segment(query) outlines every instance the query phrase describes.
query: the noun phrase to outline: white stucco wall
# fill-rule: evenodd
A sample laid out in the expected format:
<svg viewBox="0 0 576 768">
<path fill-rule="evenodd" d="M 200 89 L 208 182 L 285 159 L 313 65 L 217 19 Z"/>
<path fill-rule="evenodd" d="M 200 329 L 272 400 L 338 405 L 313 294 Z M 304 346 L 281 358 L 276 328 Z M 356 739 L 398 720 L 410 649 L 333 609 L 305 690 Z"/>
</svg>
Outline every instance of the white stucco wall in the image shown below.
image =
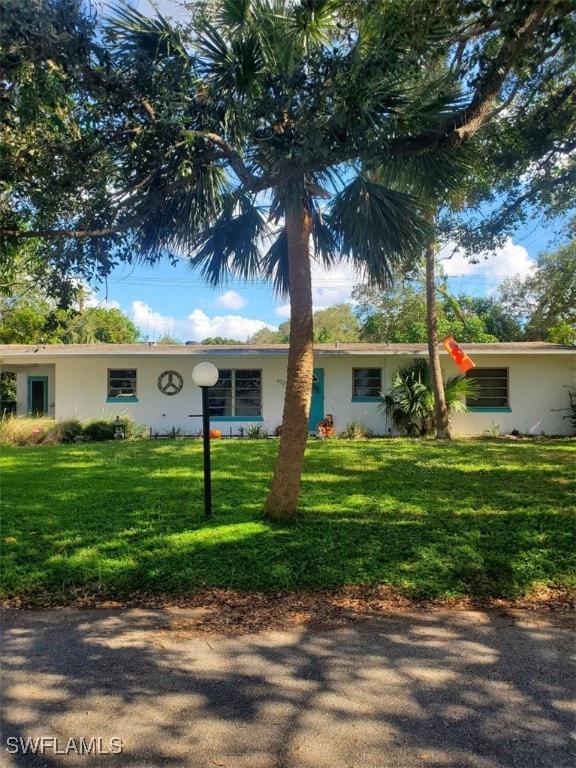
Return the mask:
<svg viewBox="0 0 576 768">
<path fill-rule="evenodd" d="M 362 422 L 376 434 L 383 435 L 388 433 L 387 415 L 378 410 L 378 402 L 352 402 L 353 374 L 353 368 L 379 368 L 382 372 L 382 383 L 386 382 L 391 372 L 398 363 L 395 358 L 379 356 L 362 355 L 334 357 L 318 356 L 315 363 L 315 367 L 324 369 L 325 412 L 333 414 L 335 433 L 343 431 L 349 422 Z"/>
<path fill-rule="evenodd" d="M 166 432 L 175 427 L 188 432 L 195 432 L 201 429 L 201 390 L 192 382 L 192 369 L 200 362 L 214 359 L 201 357 L 189 358 L 178 357 L 146 358 L 141 356 L 136 359 L 128 357 L 108 358 L 64 359 L 58 360 L 56 383 L 56 414 L 59 419 L 73 417 L 83 420 L 99 417 L 114 418 L 118 415 L 130 414 L 135 422 L 161 432 Z M 281 358 L 250 358 L 218 357 L 216 364 L 220 369 L 262 369 L 263 405 L 263 421 L 269 430 L 280 424 L 286 372 L 286 361 Z M 107 402 L 108 368 L 137 370 L 137 402 Z M 166 370 L 174 370 L 184 378 L 183 389 L 176 395 L 168 396 L 161 393 L 158 388 L 158 378 Z M 226 434 L 237 434 L 239 428 L 248 426 L 252 421 L 224 420 L 213 420 L 213 426 Z"/>
<path fill-rule="evenodd" d="M 566 412 L 569 402 L 567 386 L 575 384 L 575 356 L 528 355 L 524 356 L 490 356 L 489 361 L 479 358 L 475 361 L 478 367 L 488 367 L 509 368 L 509 395 L 510 411 L 473 411 L 454 418 L 454 431 L 458 434 L 481 434 L 486 431 L 503 434 L 517 430 L 523 434 L 570 435 L 572 431 Z"/>
<path fill-rule="evenodd" d="M 27 413 L 27 376 L 46 376 L 48 380 L 48 413 L 58 418 L 75 417 L 83 421 L 98 417 L 112 418 L 127 413 L 138 423 L 161 432 L 168 432 L 173 426 L 192 434 L 201 429 L 201 391 L 192 381 L 192 371 L 195 365 L 206 360 L 213 362 L 220 368 L 243 369 L 258 369 L 262 371 L 263 405 L 261 422 L 271 432 L 281 423 L 286 379 L 286 355 L 249 354 L 155 355 L 153 351 L 149 354 L 118 356 L 64 355 L 31 367 L 18 365 L 18 413 Z M 569 403 L 567 386 L 575 385 L 576 354 L 516 354 L 502 355 L 490 353 L 476 356 L 476 366 L 509 368 L 510 411 L 474 411 L 453 418 L 454 435 L 479 435 L 488 431 L 506 433 L 516 429 L 525 434 L 573 434 L 565 410 Z M 350 421 L 360 421 L 379 435 L 387 435 L 392 426 L 375 402 L 352 402 L 352 368 L 381 368 L 384 387 L 389 388 L 390 377 L 396 368 L 414 358 L 401 354 L 316 354 L 315 367 L 324 369 L 324 414 L 333 413 L 336 433 L 341 432 Z M 107 402 L 108 368 L 137 370 L 137 402 Z M 158 377 L 166 370 L 176 370 L 185 380 L 182 392 L 168 397 L 158 390 Z M 249 425 L 252 421 L 214 420 L 212 425 L 227 435 Z M 448 357 L 443 357 L 444 377 L 458 374 L 457 368 Z"/>
<path fill-rule="evenodd" d="M 507 356 L 489 355 L 475 358 L 477 367 L 508 368 L 510 411 L 493 410 L 471 411 L 453 418 L 453 433 L 459 435 L 480 435 L 486 432 L 508 434 L 515 429 L 524 434 L 571 435 L 572 429 L 566 413 L 569 403 L 567 386 L 576 384 L 576 357 L 572 355 L 557 355 Z M 348 422 L 361 421 L 378 435 L 394 434 L 394 429 L 385 414 L 378 410 L 377 403 L 352 402 L 352 369 L 366 367 L 382 368 L 382 380 L 386 391 L 390 386 L 390 378 L 396 369 L 410 360 L 401 354 L 383 357 L 365 356 L 349 356 L 338 358 L 318 358 L 315 365 L 324 368 L 325 411 L 333 414 L 336 432 L 343 430 Z M 449 358 L 442 360 L 444 378 L 457 375 L 459 371 Z"/>
</svg>

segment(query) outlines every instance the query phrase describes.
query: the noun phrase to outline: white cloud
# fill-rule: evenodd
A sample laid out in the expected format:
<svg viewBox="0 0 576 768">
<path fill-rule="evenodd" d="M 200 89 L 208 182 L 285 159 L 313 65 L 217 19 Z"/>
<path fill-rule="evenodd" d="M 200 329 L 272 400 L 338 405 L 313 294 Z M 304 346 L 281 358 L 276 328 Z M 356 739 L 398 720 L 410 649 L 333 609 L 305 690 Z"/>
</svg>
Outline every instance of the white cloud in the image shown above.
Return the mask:
<svg viewBox="0 0 576 768">
<path fill-rule="evenodd" d="M 118 309 L 122 308 L 121 307 L 120 303 L 114 300 L 111 300 L 104 297 L 100 297 L 97 289 L 92 288 L 90 285 L 82 281 L 78 281 L 78 286 L 84 288 L 84 295 L 82 301 L 83 306 L 86 308 Z"/>
<path fill-rule="evenodd" d="M 314 311 L 338 304 L 349 303 L 352 290 L 363 278 L 361 272 L 345 261 L 329 269 L 316 264 L 312 265 L 312 283 Z"/>
<path fill-rule="evenodd" d="M 176 319 L 152 310 L 144 301 L 133 301 L 131 311 L 133 321 L 140 329 L 145 338 L 152 341 L 166 335 L 185 341 L 200 341 L 208 337 L 220 336 L 244 341 L 263 327 L 275 328 L 262 321 L 237 315 L 214 316 L 210 317 L 202 310 L 198 308 L 193 310 L 186 319 Z"/>
<path fill-rule="evenodd" d="M 121 309 L 120 303 L 114 300 L 104 299 L 98 299 L 96 295 L 92 295 L 84 301 L 84 306 L 92 308 L 113 309 Z"/>
<path fill-rule="evenodd" d="M 178 0 L 157 0 L 154 3 L 150 0 L 135 0 L 130 4 L 143 14 L 147 16 L 153 15 L 155 8 L 167 19 L 185 20 L 189 14 L 189 12 L 183 3 Z"/>
<path fill-rule="evenodd" d="M 508 238 L 505 244 L 493 252 L 483 252 L 473 255 L 473 262 L 469 261 L 471 256 L 462 249 L 458 248 L 454 242 L 447 243 L 441 250 L 439 254 L 444 269 L 449 276 L 464 277 L 478 277 L 485 278 L 493 282 L 499 282 L 503 279 L 517 275 L 527 276 L 534 268 L 534 263 L 525 247 L 513 243 L 512 239 Z M 454 254 L 449 259 L 450 254 Z"/>
<path fill-rule="evenodd" d="M 234 291 L 230 290 L 217 298 L 214 303 L 218 306 L 226 309 L 237 310 L 245 306 L 247 302 L 241 295 Z"/>
<path fill-rule="evenodd" d="M 345 303 L 351 303 L 351 294 L 354 287 L 363 280 L 361 273 L 346 262 L 343 262 L 329 269 L 314 263 L 312 267 L 312 284 L 313 306 L 314 312 L 332 306 Z M 290 304 L 286 303 L 275 308 L 275 314 L 286 320 L 290 317 Z"/>
</svg>

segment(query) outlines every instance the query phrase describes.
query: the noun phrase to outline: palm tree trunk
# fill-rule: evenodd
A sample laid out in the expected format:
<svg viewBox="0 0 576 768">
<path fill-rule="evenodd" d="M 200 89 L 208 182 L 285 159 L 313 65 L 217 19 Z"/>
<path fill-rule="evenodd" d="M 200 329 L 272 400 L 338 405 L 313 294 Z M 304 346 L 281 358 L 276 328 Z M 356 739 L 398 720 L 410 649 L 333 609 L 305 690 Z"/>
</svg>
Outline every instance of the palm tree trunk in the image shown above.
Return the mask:
<svg viewBox="0 0 576 768">
<path fill-rule="evenodd" d="M 291 311 L 287 379 L 280 444 L 272 482 L 264 509 L 265 513 L 273 519 L 287 520 L 295 516 L 299 500 L 305 450 L 308 436 L 308 422 L 311 399 L 313 372 L 313 316 L 311 274 L 309 247 L 312 220 L 308 211 L 304 208 L 286 213 L 286 224 L 288 251 L 290 299 Z"/>
<path fill-rule="evenodd" d="M 450 433 L 441 365 L 438 344 L 436 291 L 435 274 L 435 244 L 432 239 L 428 244 L 425 251 L 426 271 L 426 315 L 430 372 L 434 397 L 434 405 L 436 436 L 437 439 L 447 439 L 451 437 Z M 434 215 L 428 217 L 429 222 L 434 224 Z"/>
</svg>

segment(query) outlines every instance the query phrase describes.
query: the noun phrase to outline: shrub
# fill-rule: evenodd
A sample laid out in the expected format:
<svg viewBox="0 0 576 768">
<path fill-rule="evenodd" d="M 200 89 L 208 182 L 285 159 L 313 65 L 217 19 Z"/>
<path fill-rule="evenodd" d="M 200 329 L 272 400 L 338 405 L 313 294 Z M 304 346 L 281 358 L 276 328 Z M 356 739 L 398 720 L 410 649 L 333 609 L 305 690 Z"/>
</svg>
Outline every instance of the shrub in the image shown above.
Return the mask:
<svg viewBox="0 0 576 768">
<path fill-rule="evenodd" d="M 46 442 L 48 436 L 55 422 L 48 417 L 9 416 L 0 422 L 0 443 L 16 445 L 20 446 L 27 445 L 36 445 Z"/>
<path fill-rule="evenodd" d="M 246 432 L 246 436 L 251 439 L 263 439 L 268 437 L 268 431 L 264 425 L 260 424 L 252 424 L 247 427 Z"/>
<path fill-rule="evenodd" d="M 378 407 L 390 416 L 395 427 L 403 434 L 409 437 L 425 436 L 433 434 L 435 427 L 434 396 L 429 361 L 424 358 L 420 358 L 399 368 L 392 376 L 392 387 L 390 393 L 383 396 L 383 401 Z M 461 413 L 467 410 L 464 398 L 473 398 L 478 392 L 478 383 L 472 379 L 459 375 L 447 379 L 444 385 L 446 405 L 449 417 L 454 413 Z"/>
<path fill-rule="evenodd" d="M 70 443 L 75 442 L 76 438 L 82 436 L 83 432 L 83 428 L 81 422 L 73 418 L 53 422 L 53 423 L 49 433 L 50 442 L 59 443 Z"/>
<path fill-rule="evenodd" d="M 106 419 L 98 419 L 90 421 L 84 425 L 76 418 L 72 418 L 55 421 L 49 417 L 9 416 L 0 420 L 0 443 L 16 445 L 29 445 L 70 443 L 75 442 L 77 438 L 83 436 L 89 441 L 101 441 L 114 439 L 116 430 L 116 420 Z M 123 415 L 120 419 L 126 440 L 147 436 L 148 432 L 146 426 L 136 425 L 130 417 Z"/>
<path fill-rule="evenodd" d="M 114 440 L 115 428 L 114 421 L 103 419 L 96 419 L 86 423 L 83 428 L 83 432 L 86 439 L 93 442 L 97 442 L 109 440 Z"/>
<path fill-rule="evenodd" d="M 346 426 L 344 430 L 339 435 L 340 438 L 354 440 L 367 438 L 373 436 L 374 432 L 363 423 L 359 421 L 351 421 Z"/>
</svg>

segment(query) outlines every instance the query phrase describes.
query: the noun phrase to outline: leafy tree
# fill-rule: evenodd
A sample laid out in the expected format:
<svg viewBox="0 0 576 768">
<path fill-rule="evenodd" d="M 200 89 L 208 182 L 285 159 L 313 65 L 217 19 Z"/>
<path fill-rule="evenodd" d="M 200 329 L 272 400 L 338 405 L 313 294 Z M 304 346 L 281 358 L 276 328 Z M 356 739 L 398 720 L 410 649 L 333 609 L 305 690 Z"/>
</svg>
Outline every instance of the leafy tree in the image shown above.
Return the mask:
<svg viewBox="0 0 576 768">
<path fill-rule="evenodd" d="M 472 253 L 495 246 L 530 222 L 551 224 L 558 240 L 564 240 L 570 233 L 565 220 L 575 213 L 573 189 L 576 181 L 576 111 L 573 106 L 576 75 L 576 17 L 573 4 L 557 2 L 550 5 L 556 12 L 551 15 L 546 39 L 529 46 L 508 80 L 507 87 L 494 107 L 494 117 L 475 138 L 476 162 L 458 203 L 443 211 L 441 230 Z"/>
<path fill-rule="evenodd" d="M 356 342 L 360 340 L 360 324 L 350 304 L 339 304 L 327 308 L 316 311 L 313 316 L 314 340 L 319 343 L 336 342 L 338 341 L 343 343 Z"/>
<path fill-rule="evenodd" d="M 218 337 L 208 337 L 202 340 L 200 343 L 206 345 L 214 345 L 218 346 L 225 345 L 241 345 L 245 343 L 235 339 L 216 336 Z"/>
<path fill-rule="evenodd" d="M 157 339 L 155 343 L 158 345 L 178 345 L 182 344 L 182 341 L 168 334 L 167 334 Z"/>
<path fill-rule="evenodd" d="M 498 299 L 491 297 L 473 297 L 461 294 L 455 298 L 455 304 L 451 300 L 445 310 L 448 318 L 462 318 L 462 331 L 456 327 L 447 331 L 462 341 L 477 342 L 490 341 L 490 338 L 481 338 L 479 334 L 473 336 L 466 331 L 473 325 L 481 323 L 483 333 L 501 342 L 521 341 L 523 337 L 522 326 L 508 314 L 505 306 Z"/>
<path fill-rule="evenodd" d="M 122 235 L 111 231 L 106 239 L 84 238 L 81 245 L 72 237 L 54 236 L 54 232 L 71 227 L 74 231 L 85 229 L 88 223 L 101 229 L 105 224 L 106 198 L 115 186 L 116 177 L 114 159 L 107 146 L 111 134 L 103 129 L 101 102 L 112 82 L 105 77 L 110 63 L 97 33 L 97 20 L 80 0 L 0 0 L 0 79 L 3 85 L 0 103 L 0 220 L 3 235 L 0 240 L 0 261 L 9 260 L 22 237 L 34 238 L 36 250 L 47 270 L 65 278 L 70 272 L 89 278 L 97 272 L 107 273 L 114 264 L 114 253 L 127 260 L 132 256 Z M 37 229 L 38 239 L 30 233 L 33 228 Z"/>
<path fill-rule="evenodd" d="M 0 374 L 0 401 L 15 403 L 17 395 L 17 387 L 16 374 L 12 372 L 2 371 Z M 3 418 L 3 410 L 0 406 L 0 418 Z"/>
<path fill-rule="evenodd" d="M 276 344 L 284 344 L 289 342 L 289 322 L 281 323 L 277 331 L 267 327 L 262 328 L 255 333 L 247 340 L 247 344 L 255 345 Z"/>
<path fill-rule="evenodd" d="M 552 252 L 540 254 L 537 259 L 535 272 L 524 280 L 524 290 L 534 302 L 534 307 L 526 327 L 526 338 L 535 340 L 549 338 L 551 330 L 563 325 L 572 330 L 573 338 L 576 338 L 576 239 L 570 243 Z"/>
<path fill-rule="evenodd" d="M 505 312 L 522 330 L 524 340 L 547 340 L 570 344 L 576 342 L 576 239 L 554 251 L 540 254 L 537 259 L 534 272 L 524 277 L 517 276 L 506 280 L 500 285 L 497 299 Z"/>
<path fill-rule="evenodd" d="M 436 431 L 434 394 L 429 361 L 421 358 L 400 367 L 393 375 L 390 393 L 384 396 L 380 409 L 390 416 L 395 427 L 408 437 L 429 436 Z M 466 412 L 465 397 L 474 397 L 478 391 L 478 383 L 474 380 L 461 375 L 447 379 L 444 384 L 446 403 L 449 419 L 452 414 Z"/>
<path fill-rule="evenodd" d="M 137 343 L 140 339 L 140 332 L 131 320 L 118 309 L 114 308 L 101 308 L 97 307 L 86 309 L 80 312 L 68 312 L 67 317 L 63 320 L 64 326 L 59 334 L 61 342 L 68 344 L 72 343 L 89 344 L 97 343 L 124 344 Z"/>
<path fill-rule="evenodd" d="M 1 312 L 0 337 L 0 344 L 25 344 L 48 343 L 56 343 L 57 337 L 50 333 L 48 326 L 49 317 L 30 307 L 23 307 Z"/>
<path fill-rule="evenodd" d="M 550 3 L 550 15 L 544 21 L 541 40 L 534 38 L 516 59 L 505 78 L 484 102 L 488 111 L 478 116 L 473 135 L 467 179 L 448 194 L 438 195 L 429 215 L 431 222 L 443 208 L 440 231 L 472 253 L 493 248 L 530 219 L 551 219 L 565 216 L 574 209 L 573 190 L 576 173 L 576 111 L 574 107 L 574 85 L 576 81 L 576 16 L 574 4 L 560 2 Z M 438 437 L 450 436 L 442 386 L 438 345 L 434 264 L 435 247 L 431 240 L 425 252 L 427 283 L 428 342 L 437 413 Z M 513 48 L 515 42 L 512 28 L 522 14 L 525 21 L 538 10 L 535 3 L 509 4 L 485 3 L 484 22 Z M 446 65 L 461 71 L 463 60 L 482 71 L 486 65 L 485 52 L 481 47 L 461 41 L 449 54 Z M 496 82 L 489 77 L 486 81 L 489 91 Z M 500 54 L 503 65 L 507 50 L 503 47 Z"/>
<path fill-rule="evenodd" d="M 361 285 L 355 287 L 351 296 L 356 303 L 356 310 L 361 322 L 360 338 L 363 342 L 376 343 L 426 342 L 426 315 L 424 290 L 420 284 L 398 280 L 394 285 L 383 289 L 377 286 Z"/>
<path fill-rule="evenodd" d="M 140 340 L 139 330 L 119 309 L 90 308 L 80 312 L 72 310 L 58 310 L 47 300 L 34 306 L 14 306 L 0 311 L 2 322 L 0 326 L 0 344 L 51 344 L 134 343 Z"/>
<path fill-rule="evenodd" d="M 352 294 L 357 304 L 357 311 L 361 319 L 361 339 L 366 342 L 379 343 L 426 343 L 428 336 L 426 317 L 426 299 L 424 286 L 418 282 L 400 282 L 386 291 L 367 286 L 357 286 Z M 450 334 L 464 342 L 493 342 L 501 339 L 488 329 L 497 330 L 504 309 L 489 300 L 479 300 L 466 296 L 453 297 L 442 287 L 438 302 L 438 336 L 442 338 Z M 488 313 L 493 310 L 494 316 Z"/>
<path fill-rule="evenodd" d="M 97 307 L 85 307 L 87 291 L 83 285 L 69 278 L 63 278 L 54 270 L 43 270 L 34 248 L 30 249 L 24 246 L 10 264 L 4 262 L 0 269 L 0 343 L 10 344 L 63 343 L 131 343 L 139 340 L 139 330 L 120 310 Z"/>
<path fill-rule="evenodd" d="M 340 341 L 344 343 L 359 341 L 360 324 L 350 304 L 342 304 L 315 311 L 313 315 L 314 342 L 319 343 L 324 343 Z M 277 331 L 266 328 L 259 330 L 248 340 L 248 344 L 284 344 L 289 342 L 290 334 L 290 321 L 282 322 Z"/>
<path fill-rule="evenodd" d="M 78 280 L 62 274 L 43 260 L 38 239 L 5 246 L 0 253 L 0 302 L 4 308 L 14 305 L 32 305 L 37 297 L 49 298 L 53 305 L 61 309 L 68 309 L 79 299 L 81 290 Z"/>
<path fill-rule="evenodd" d="M 321 0 L 283 4 L 242 0 L 202 3 L 187 30 L 173 29 L 160 14 L 150 20 L 129 9 L 120 9 L 99 36 L 88 36 L 79 1 L 72 4 L 70 39 L 66 38 L 66 60 L 54 59 L 51 51 L 63 25 L 52 13 L 47 35 L 34 36 L 36 47 L 12 24 L 16 64 L 2 67 L 9 97 L 3 107 L 16 115 L 9 126 L 7 161 L 18 160 L 18 134 L 29 130 L 24 146 L 35 151 L 34 129 L 41 135 L 39 155 L 32 164 L 16 164 L 2 199 L 5 238 L 42 238 L 47 256 L 63 270 L 110 270 L 113 258 L 131 259 L 134 251 L 153 261 L 169 251 L 191 253 L 190 264 L 214 285 L 231 275 L 244 278 L 265 277 L 291 298 L 291 322 L 284 427 L 266 512 L 283 519 L 296 512 L 305 446 L 312 379 L 313 334 L 310 253 L 326 265 L 343 256 L 363 266 L 373 281 L 384 282 L 410 262 L 429 231 L 419 216 L 425 201 L 394 188 L 390 173 L 410 174 L 410 189 L 447 187 L 460 147 L 487 120 L 512 68 L 538 46 L 546 59 L 553 47 L 548 34 L 571 10 L 563 3 L 541 0 L 483 3 L 458 0 L 435 7 L 425 0 L 398 0 L 365 4 Z M 449 69 L 437 66 L 451 50 L 461 65 Z M 24 112 L 27 102 L 35 106 L 31 120 Z M 52 186 L 37 183 L 46 177 L 55 180 Z M 322 211 L 318 199 L 331 200 Z M 53 0 L 49 12 L 61 6 Z"/>
</svg>

